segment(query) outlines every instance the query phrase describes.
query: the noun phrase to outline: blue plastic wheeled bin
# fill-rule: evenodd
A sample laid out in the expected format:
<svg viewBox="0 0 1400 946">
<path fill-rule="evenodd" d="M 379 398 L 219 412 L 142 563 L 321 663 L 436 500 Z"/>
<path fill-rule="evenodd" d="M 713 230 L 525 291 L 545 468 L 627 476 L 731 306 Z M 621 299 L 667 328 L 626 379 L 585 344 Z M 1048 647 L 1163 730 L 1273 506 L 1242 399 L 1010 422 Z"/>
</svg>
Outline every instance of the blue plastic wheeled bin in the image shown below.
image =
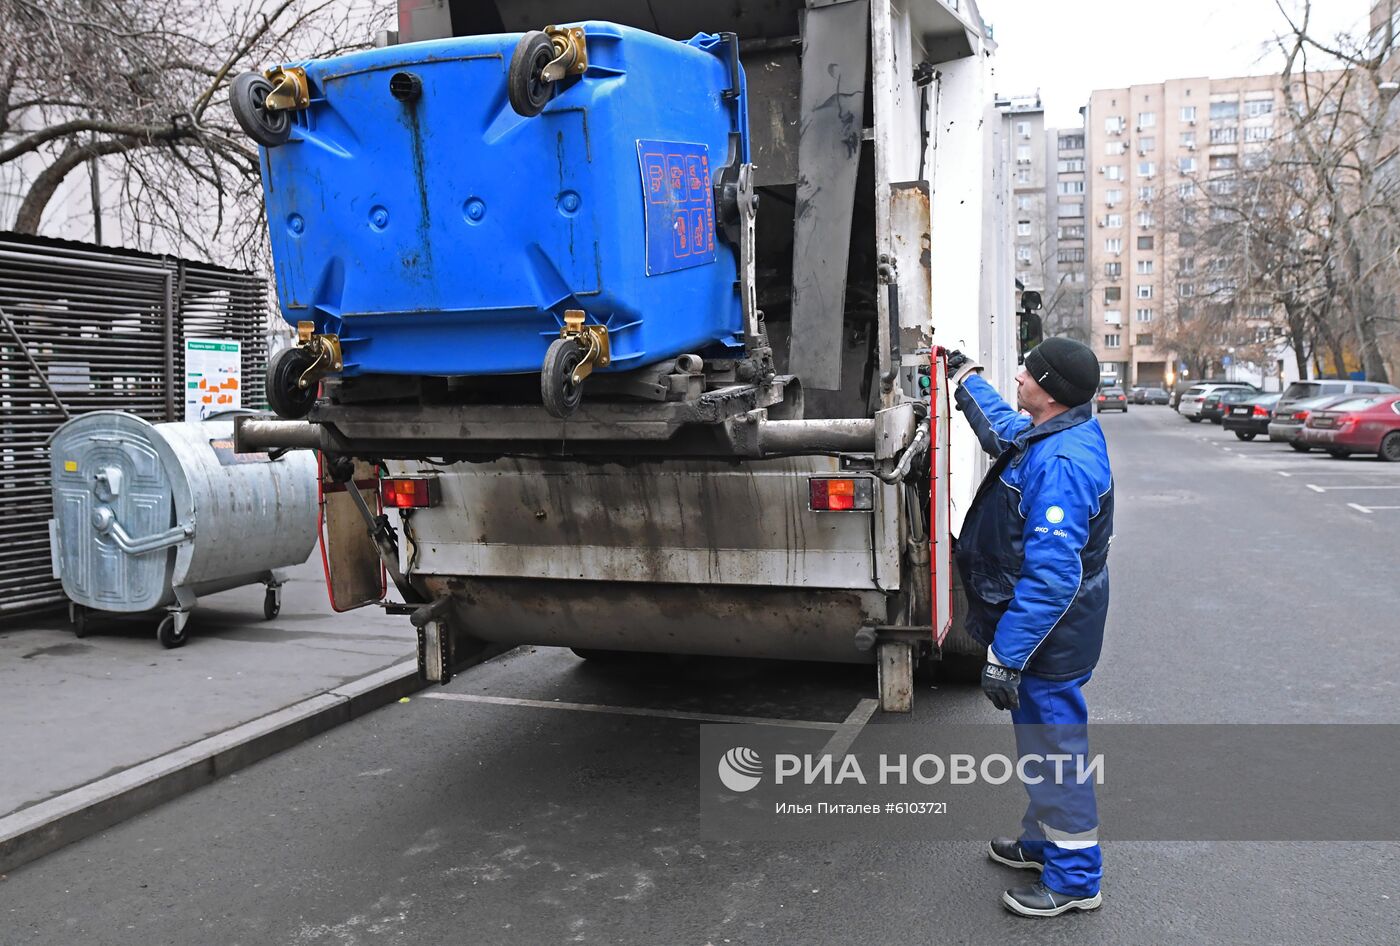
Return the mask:
<svg viewBox="0 0 1400 946">
<path fill-rule="evenodd" d="M 316 333 L 338 336 L 346 378 L 369 374 L 464 376 L 538 372 L 568 310 L 582 310 L 587 323 L 606 326 L 611 352 L 605 371 L 626 371 L 689 352 L 734 352 L 744 344 L 735 250 L 717 230 L 714 185 L 723 165 L 748 160 L 746 109 L 736 40 L 704 34 L 682 43 L 620 25 L 592 21 L 575 24 L 586 36 L 586 69 L 558 83 L 540 113 L 527 118 L 511 106 L 507 77 L 522 34 L 474 36 L 392 46 L 296 65 L 304 70 L 309 103 L 291 112 L 286 142 L 263 148 L 263 178 L 280 309 L 289 324 L 313 321 Z"/>
</svg>

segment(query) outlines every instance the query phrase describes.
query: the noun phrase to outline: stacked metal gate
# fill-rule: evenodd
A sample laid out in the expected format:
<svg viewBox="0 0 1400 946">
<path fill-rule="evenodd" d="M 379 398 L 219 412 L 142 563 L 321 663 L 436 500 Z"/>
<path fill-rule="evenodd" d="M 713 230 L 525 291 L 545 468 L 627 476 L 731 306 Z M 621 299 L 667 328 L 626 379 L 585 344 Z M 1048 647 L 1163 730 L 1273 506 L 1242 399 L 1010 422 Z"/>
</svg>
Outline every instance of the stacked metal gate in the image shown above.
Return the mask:
<svg viewBox="0 0 1400 946">
<path fill-rule="evenodd" d="M 0 616 L 61 603 L 64 599 L 59 582 L 51 577 L 47 522 L 51 515 L 48 437 L 69 417 L 95 410 L 124 410 L 154 422 L 183 419 L 184 338 L 228 338 L 240 340 L 244 407 L 261 407 L 267 352 L 265 282 L 254 274 L 189 261 L 83 244 L 0 232 L 0 529 Z"/>
</svg>

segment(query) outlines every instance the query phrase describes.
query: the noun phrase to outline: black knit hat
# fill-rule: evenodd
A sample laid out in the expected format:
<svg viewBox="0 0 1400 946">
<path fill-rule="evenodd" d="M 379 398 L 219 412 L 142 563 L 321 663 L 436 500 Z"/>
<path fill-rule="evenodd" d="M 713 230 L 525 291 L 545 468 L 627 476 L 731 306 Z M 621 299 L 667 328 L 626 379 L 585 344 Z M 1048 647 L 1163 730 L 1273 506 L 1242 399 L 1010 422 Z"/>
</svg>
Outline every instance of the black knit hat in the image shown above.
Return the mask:
<svg viewBox="0 0 1400 946">
<path fill-rule="evenodd" d="M 1091 401 L 1100 381 L 1100 368 L 1098 360 L 1090 348 L 1079 342 L 1065 337 L 1050 337 L 1026 354 L 1024 364 L 1029 374 L 1056 402 L 1072 407 Z"/>
</svg>

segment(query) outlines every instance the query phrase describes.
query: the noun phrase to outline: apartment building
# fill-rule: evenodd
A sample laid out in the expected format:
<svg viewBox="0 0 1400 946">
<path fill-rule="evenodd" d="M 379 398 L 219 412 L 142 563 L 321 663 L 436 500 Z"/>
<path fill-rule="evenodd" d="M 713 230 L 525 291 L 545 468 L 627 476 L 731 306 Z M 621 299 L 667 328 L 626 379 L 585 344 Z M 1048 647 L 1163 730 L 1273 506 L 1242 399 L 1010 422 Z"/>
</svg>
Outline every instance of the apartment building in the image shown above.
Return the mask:
<svg viewBox="0 0 1400 946">
<path fill-rule="evenodd" d="M 1055 250 L 1048 211 L 1044 112 L 1038 95 L 1028 96 L 997 96 L 996 106 L 1002 113 L 1008 129 L 1007 138 L 1011 171 L 1013 238 L 1016 277 L 1025 289 L 1044 292 L 1047 261 L 1053 258 Z"/>
<path fill-rule="evenodd" d="M 1087 312 L 1088 280 L 1086 208 L 1087 199 L 1086 150 L 1085 128 L 1079 127 L 1046 129 L 1047 169 L 1046 205 L 1051 218 L 1046 228 L 1054 253 L 1047 256 L 1044 297 L 1045 334 L 1067 336 L 1088 343 L 1091 337 Z M 1054 173 L 1047 171 L 1053 165 Z"/>
<path fill-rule="evenodd" d="M 1219 79 L 1195 77 L 1093 92 L 1085 112 L 1088 232 L 1087 251 L 1090 342 L 1105 368 L 1125 384 L 1162 385 L 1174 381 L 1178 370 L 1173 354 L 1157 343 L 1156 335 L 1165 313 L 1190 312 L 1200 296 L 1207 295 L 1211 274 L 1199 271 L 1192 250 L 1194 233 L 1168 218 L 1175 198 L 1190 198 L 1197 187 L 1229 188 L 1231 178 L 1275 137 L 1285 109 L 1278 75 Z M 1274 315 L 1269 307 L 1244 304 L 1236 316 L 1258 325 L 1261 336 L 1267 335 Z"/>
</svg>

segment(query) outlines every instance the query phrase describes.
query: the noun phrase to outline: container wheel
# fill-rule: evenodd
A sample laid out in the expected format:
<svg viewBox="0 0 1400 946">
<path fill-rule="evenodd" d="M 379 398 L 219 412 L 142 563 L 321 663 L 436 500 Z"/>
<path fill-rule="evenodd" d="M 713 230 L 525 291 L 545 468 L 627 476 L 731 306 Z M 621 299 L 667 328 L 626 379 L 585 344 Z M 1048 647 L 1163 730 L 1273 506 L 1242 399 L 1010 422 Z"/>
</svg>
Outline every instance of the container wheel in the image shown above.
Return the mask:
<svg viewBox="0 0 1400 946">
<path fill-rule="evenodd" d="M 270 621 L 276 618 L 280 612 L 280 596 L 274 589 L 268 588 L 265 593 L 263 605 L 263 613 L 266 620 Z"/>
<path fill-rule="evenodd" d="M 266 392 L 268 403 L 279 416 L 288 419 L 300 419 L 306 415 L 314 404 L 317 396 L 316 385 L 300 388 L 298 383 L 303 374 L 315 363 L 316 356 L 302 347 L 289 347 L 281 350 L 271 359 L 266 376 Z"/>
<path fill-rule="evenodd" d="M 550 344 L 541 370 L 541 393 L 545 408 L 551 415 L 563 419 L 572 414 L 578 408 L 582 395 L 582 383 L 573 382 L 573 373 L 585 356 L 585 348 L 578 338 L 558 338 Z"/>
<path fill-rule="evenodd" d="M 1256 432 L 1239 431 L 1235 431 L 1235 434 L 1238 440 L 1247 442 L 1255 440 Z"/>
<path fill-rule="evenodd" d="M 254 72 L 247 72 L 236 77 L 230 87 L 230 105 L 237 121 L 244 131 L 260 145 L 272 147 L 285 143 L 290 136 L 291 124 L 290 113 L 284 110 L 269 110 L 266 106 L 266 97 L 272 90 L 272 84 L 266 77 Z"/>
<path fill-rule="evenodd" d="M 1380 460 L 1388 462 L 1400 462 L 1400 431 L 1393 431 L 1384 437 L 1379 446 L 1378 455 Z"/>
<path fill-rule="evenodd" d="M 553 94 L 553 84 L 543 80 L 541 76 L 544 69 L 556 56 L 551 39 L 542 31 L 531 31 L 524 34 L 518 43 L 511 58 L 508 74 L 508 97 L 513 110 L 523 117 L 533 117 L 541 113 Z"/>
<path fill-rule="evenodd" d="M 159 623 L 156 634 L 158 640 L 163 647 L 171 649 L 183 646 L 188 640 L 188 629 L 176 630 L 176 617 L 172 614 L 167 614 Z"/>
<path fill-rule="evenodd" d="M 88 633 L 88 617 L 86 608 L 79 605 L 74 605 L 72 615 L 72 626 L 76 637 L 80 639 L 86 637 Z"/>
<path fill-rule="evenodd" d="M 1301 443 L 1295 440 L 1289 442 L 1289 446 L 1294 450 L 1301 453 L 1305 453 L 1310 452 L 1311 446 L 1307 444 Z"/>
</svg>

